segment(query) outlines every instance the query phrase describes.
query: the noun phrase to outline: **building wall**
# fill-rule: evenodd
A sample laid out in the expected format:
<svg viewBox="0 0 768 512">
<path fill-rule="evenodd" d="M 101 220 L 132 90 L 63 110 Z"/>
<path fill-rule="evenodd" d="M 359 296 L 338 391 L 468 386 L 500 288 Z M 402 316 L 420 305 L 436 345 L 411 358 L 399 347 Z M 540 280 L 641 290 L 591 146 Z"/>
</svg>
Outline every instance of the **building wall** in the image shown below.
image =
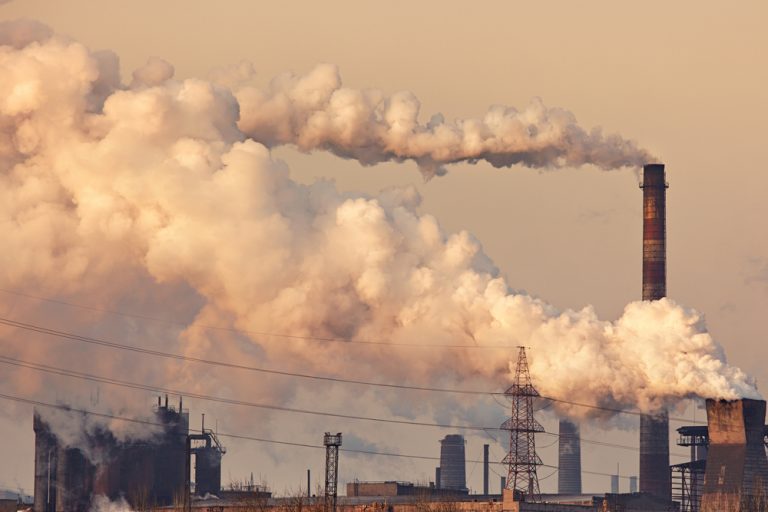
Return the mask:
<svg viewBox="0 0 768 512">
<path fill-rule="evenodd" d="M 16 512 L 18 504 L 17 500 L 9 499 L 0 499 L 0 512 Z"/>
<path fill-rule="evenodd" d="M 466 490 L 440 489 L 434 487 L 417 485 L 405 482 L 388 481 L 384 482 L 348 482 L 346 496 L 351 497 L 384 497 L 407 496 L 423 496 L 428 498 L 436 496 L 442 496 L 447 497 L 468 494 Z"/>
</svg>

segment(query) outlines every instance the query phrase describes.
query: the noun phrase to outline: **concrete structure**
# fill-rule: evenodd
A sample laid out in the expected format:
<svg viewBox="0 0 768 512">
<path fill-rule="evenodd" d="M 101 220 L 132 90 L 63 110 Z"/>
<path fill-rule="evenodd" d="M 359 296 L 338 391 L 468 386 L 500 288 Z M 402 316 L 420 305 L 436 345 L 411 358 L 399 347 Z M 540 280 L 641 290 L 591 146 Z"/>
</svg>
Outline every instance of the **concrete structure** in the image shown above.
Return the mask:
<svg viewBox="0 0 768 512">
<path fill-rule="evenodd" d="M 768 502 L 768 463 L 763 442 L 766 402 L 762 400 L 743 399 L 730 401 L 709 399 L 706 403 L 707 410 L 709 442 L 701 507 L 702 512 L 728 511 L 764 510 Z"/>
<path fill-rule="evenodd" d="M 632 493 L 637 493 L 638 491 L 638 483 L 637 476 L 630 476 L 629 479 L 629 491 L 632 495 Z"/>
<path fill-rule="evenodd" d="M 581 463 L 580 440 L 579 429 L 577 425 L 567 420 L 560 420 L 559 425 L 558 475 L 558 492 L 561 494 L 580 494 L 582 489 L 581 476 Z"/>
<path fill-rule="evenodd" d="M 643 182 L 641 186 L 643 193 L 643 252 L 642 275 L 642 299 L 651 301 L 660 299 L 666 296 L 666 193 L 665 168 L 663 164 L 649 164 L 644 166 Z M 669 469 L 669 423 L 668 416 L 665 412 L 656 416 L 642 415 L 640 421 L 640 491 L 650 493 L 664 500 L 671 500 L 671 486 Z"/>
<path fill-rule="evenodd" d="M 620 475 L 616 474 L 615 475 L 611 475 L 610 479 L 610 483 L 611 493 L 614 494 L 619 494 L 620 489 L 619 486 L 619 476 Z"/>
<path fill-rule="evenodd" d="M 450 434 L 440 441 L 441 445 L 440 458 L 440 477 L 439 488 L 460 491 L 466 490 L 466 486 L 465 441 L 462 435 L 454 434 Z"/>
</svg>

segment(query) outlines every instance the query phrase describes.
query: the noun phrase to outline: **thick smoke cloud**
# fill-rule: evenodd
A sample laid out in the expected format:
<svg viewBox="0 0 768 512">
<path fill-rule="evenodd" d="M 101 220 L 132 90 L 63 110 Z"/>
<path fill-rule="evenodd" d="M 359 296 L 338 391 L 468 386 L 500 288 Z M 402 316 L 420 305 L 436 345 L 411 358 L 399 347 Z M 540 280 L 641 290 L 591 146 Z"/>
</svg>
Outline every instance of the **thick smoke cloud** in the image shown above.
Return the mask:
<svg viewBox="0 0 768 512">
<path fill-rule="evenodd" d="M 375 197 L 342 193 L 323 180 L 306 186 L 291 180 L 286 165 L 273 159 L 267 146 L 291 142 L 304 149 L 323 148 L 370 163 L 383 158 L 417 158 L 424 165 L 484 157 L 498 164 L 563 165 L 590 162 L 606 167 L 640 164 L 644 155 L 626 142 L 580 131 L 569 114 L 535 105 L 521 113 L 493 108 L 483 121 L 421 127 L 414 122 L 419 104 L 408 94 L 385 99 L 340 88 L 335 70 L 323 66 L 302 79 L 280 77 L 265 93 L 252 89 L 232 91 L 202 80 L 173 80 L 171 65 L 154 58 L 134 75 L 130 86 L 119 85 L 117 58 L 109 52 L 93 53 L 78 43 L 40 32 L 36 40 L 18 36 L 18 26 L 5 24 L 0 41 L 16 41 L 0 47 L 0 221 L 5 242 L 0 255 L 0 288 L 27 290 L 111 309 L 141 305 L 154 314 L 186 319 L 184 329 L 102 317 L 96 335 L 122 337 L 131 333 L 137 344 L 188 355 L 347 378 L 498 390 L 509 384 L 511 345 L 530 345 L 532 375 L 542 394 L 577 402 L 652 411 L 686 397 L 758 396 L 750 378 L 726 362 L 722 350 L 707 332 L 700 315 L 669 300 L 630 303 L 616 322 L 599 320 L 592 309 L 560 312 L 541 300 L 511 290 L 471 234 L 444 232 L 434 217 L 419 213 L 419 197 L 414 188 L 387 190 Z M 311 393 L 305 382 L 284 379 L 255 385 L 254 375 L 184 366 L 70 343 L 43 342 L 3 327 L 3 355 L 79 369 L 85 360 L 93 373 L 255 401 L 290 403 L 299 394 Z M 82 382 L 41 375 L 30 369 L 5 372 L 3 389 L 23 395 L 89 403 Z M 8 315 L 93 333 L 92 316 L 59 313 L 0 294 L 0 311 Z M 405 347 L 377 347 L 251 334 L 242 331 L 397 342 Z M 132 391 L 114 391 L 112 405 L 117 411 L 135 414 L 146 409 Z M 406 396 L 376 397 L 394 413 L 423 408 L 425 401 L 408 405 Z M 460 419 L 473 405 L 469 398 L 446 413 Z M 435 349 L 429 345 L 479 345 L 487 349 Z M 232 327 L 242 334 L 206 329 L 206 325 Z M 590 410 L 576 407 L 566 413 L 582 417 Z M 219 411 L 236 418 L 238 408 Z M 323 404 L 334 404 L 325 390 Z"/>
<path fill-rule="evenodd" d="M 326 150 L 345 158 L 353 158 L 366 165 L 389 161 L 414 160 L 426 178 L 445 173 L 446 163 L 485 161 L 496 167 L 519 165 L 537 168 L 553 168 L 591 164 L 606 170 L 628 167 L 636 168 L 654 159 L 647 151 L 618 135 L 604 135 L 599 128 L 587 130 L 578 124 L 574 115 L 565 109 L 548 107 L 539 99 L 535 99 L 523 110 L 502 106 L 492 106 L 480 119 L 464 119 L 448 122 L 438 113 L 425 124 L 419 122 L 420 102 L 411 92 L 401 92 L 388 96 L 377 90 L 356 90 L 343 86 L 338 69 L 331 65 L 320 65 L 305 75 L 286 74 L 277 77 L 264 89 L 241 84 L 249 82 L 249 66 L 242 66 L 223 75 L 222 80 L 234 90 L 241 107 L 240 128 L 249 136 L 269 146 L 291 144 L 304 151 Z"/>
</svg>

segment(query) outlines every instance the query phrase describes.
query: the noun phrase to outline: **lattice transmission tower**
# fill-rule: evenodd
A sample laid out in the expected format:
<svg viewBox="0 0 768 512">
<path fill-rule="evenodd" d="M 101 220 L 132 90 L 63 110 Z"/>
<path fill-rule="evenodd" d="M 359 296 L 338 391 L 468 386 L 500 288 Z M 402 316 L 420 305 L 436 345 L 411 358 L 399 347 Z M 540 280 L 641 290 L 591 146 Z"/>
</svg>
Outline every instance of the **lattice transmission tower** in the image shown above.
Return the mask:
<svg viewBox="0 0 768 512">
<path fill-rule="evenodd" d="M 525 348 L 520 346 L 514 382 L 505 392 L 511 403 L 511 416 L 502 424 L 501 428 L 510 432 L 509 452 L 501 463 L 508 465 L 508 474 L 505 487 L 515 493 L 515 500 L 540 501 L 540 491 L 537 474 L 537 466 L 542 464 L 541 459 L 537 456 L 535 448 L 535 433 L 544 431 L 543 427 L 535 420 L 533 407 L 534 399 L 540 396 L 532 384 L 529 371 Z"/>
<path fill-rule="evenodd" d="M 326 432 L 324 436 L 324 444 L 326 448 L 325 494 L 325 512 L 336 512 L 337 496 L 338 468 L 338 460 L 339 448 L 342 444 L 342 433 L 333 434 Z"/>
</svg>

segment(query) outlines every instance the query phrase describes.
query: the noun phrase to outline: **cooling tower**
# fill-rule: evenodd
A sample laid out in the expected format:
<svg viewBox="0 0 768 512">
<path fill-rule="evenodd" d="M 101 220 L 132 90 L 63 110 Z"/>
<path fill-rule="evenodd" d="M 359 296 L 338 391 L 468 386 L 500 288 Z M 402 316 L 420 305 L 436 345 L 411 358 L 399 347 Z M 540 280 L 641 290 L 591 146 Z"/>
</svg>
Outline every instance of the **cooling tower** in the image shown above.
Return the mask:
<svg viewBox="0 0 768 512">
<path fill-rule="evenodd" d="M 558 494 L 581 494 L 581 468 L 580 445 L 579 429 L 577 425 L 566 420 L 559 421 L 559 436 L 558 489 Z"/>
<path fill-rule="evenodd" d="M 465 459 L 465 441 L 463 435 L 448 435 L 440 441 L 441 445 L 440 466 L 440 483 L 439 487 L 443 489 L 466 490 Z"/>
<path fill-rule="evenodd" d="M 649 164 L 644 166 L 642 187 L 643 193 L 643 257 L 642 280 L 642 299 L 651 301 L 660 299 L 666 296 L 666 193 L 665 168 L 663 164 Z M 669 425 L 668 416 L 665 412 L 655 416 L 640 416 L 640 491 L 649 493 L 664 500 L 671 500 L 671 483 L 669 467 Z"/>
<path fill-rule="evenodd" d="M 701 506 L 701 512 L 763 510 L 768 501 L 768 463 L 763 442 L 766 401 L 746 399 L 729 401 L 708 399 L 706 403 L 709 435 L 709 445 Z"/>
</svg>

